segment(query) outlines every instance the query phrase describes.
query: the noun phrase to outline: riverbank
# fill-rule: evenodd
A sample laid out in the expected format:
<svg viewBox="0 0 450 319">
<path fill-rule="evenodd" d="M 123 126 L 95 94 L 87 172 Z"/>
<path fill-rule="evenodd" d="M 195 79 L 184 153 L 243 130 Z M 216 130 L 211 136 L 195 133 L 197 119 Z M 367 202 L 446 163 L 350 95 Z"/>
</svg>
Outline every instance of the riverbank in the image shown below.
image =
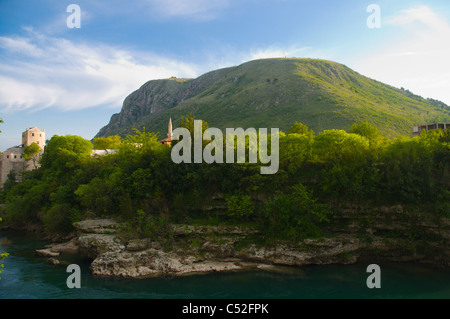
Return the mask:
<svg viewBox="0 0 450 319">
<path fill-rule="evenodd" d="M 375 263 L 384 262 L 416 262 L 446 268 L 450 267 L 450 248 L 447 243 L 450 239 L 450 224 L 448 219 L 432 220 L 423 215 L 411 213 L 399 205 L 366 212 L 362 207 L 350 207 L 340 209 L 328 231 L 326 236 L 316 239 L 306 239 L 295 243 L 279 241 L 261 242 L 258 230 L 247 226 L 237 226 L 221 225 L 214 226 L 194 225 L 170 225 L 165 238 L 154 240 L 148 238 L 134 239 L 124 239 L 120 232 L 120 223 L 113 219 L 97 219 L 85 220 L 74 224 L 76 231 L 66 238 L 66 242 L 52 244 L 37 251 L 51 263 L 58 263 L 59 254 L 75 253 L 91 261 L 90 270 L 93 275 L 110 277 L 141 278 L 168 276 L 181 276 L 219 272 L 245 271 L 254 269 L 263 270 L 274 270 L 280 266 L 300 267 L 309 265 L 352 264 L 359 262 Z"/>
</svg>

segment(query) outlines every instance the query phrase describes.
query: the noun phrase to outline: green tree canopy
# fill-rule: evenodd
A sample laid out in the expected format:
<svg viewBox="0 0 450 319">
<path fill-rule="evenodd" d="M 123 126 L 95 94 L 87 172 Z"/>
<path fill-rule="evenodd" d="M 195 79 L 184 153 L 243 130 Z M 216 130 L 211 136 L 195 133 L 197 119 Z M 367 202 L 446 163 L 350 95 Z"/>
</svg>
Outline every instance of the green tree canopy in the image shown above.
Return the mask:
<svg viewBox="0 0 450 319">
<path fill-rule="evenodd" d="M 364 158 L 369 148 L 369 143 L 368 139 L 357 134 L 349 133 L 342 130 L 327 130 L 320 133 L 315 137 L 314 148 L 315 156 L 320 160 L 327 162 L 337 162 L 349 164 Z"/>
<path fill-rule="evenodd" d="M 440 138 L 440 141 L 443 142 L 450 143 L 450 127 L 446 129 L 443 134 Z"/>
<path fill-rule="evenodd" d="M 352 133 L 357 134 L 368 139 L 370 143 L 371 146 L 377 147 L 381 145 L 386 139 L 381 133 L 376 126 L 366 121 L 361 122 L 353 124 L 348 133 Z"/>
<path fill-rule="evenodd" d="M 179 127 L 186 128 L 190 131 L 192 138 L 194 135 L 194 121 L 195 119 L 193 114 L 191 113 L 188 117 L 181 116 L 179 123 Z M 208 127 L 208 125 L 206 121 L 202 121 L 202 134 Z"/>
<path fill-rule="evenodd" d="M 39 155 L 42 150 L 38 144 L 34 142 L 32 144 L 25 147 L 23 152 L 22 155 L 25 159 L 27 161 L 32 161 L 35 169 L 37 169 L 37 163 L 39 159 Z"/>
<path fill-rule="evenodd" d="M 120 147 L 121 143 L 121 137 L 117 135 L 112 136 L 95 138 L 94 137 L 93 144 L 94 149 L 102 150 L 111 149 L 117 149 Z"/>
<path fill-rule="evenodd" d="M 62 136 L 55 135 L 51 138 L 46 147 L 41 162 L 43 169 L 52 168 L 56 168 L 61 169 L 73 167 L 83 159 L 89 158 L 92 151 L 93 146 L 91 142 L 79 136 L 70 135 Z"/>
<path fill-rule="evenodd" d="M 309 130 L 308 126 L 307 126 L 304 124 L 299 122 L 295 122 L 293 126 L 289 129 L 288 134 L 295 134 L 306 135 L 311 137 L 315 135 L 314 131 L 313 130 Z"/>
</svg>

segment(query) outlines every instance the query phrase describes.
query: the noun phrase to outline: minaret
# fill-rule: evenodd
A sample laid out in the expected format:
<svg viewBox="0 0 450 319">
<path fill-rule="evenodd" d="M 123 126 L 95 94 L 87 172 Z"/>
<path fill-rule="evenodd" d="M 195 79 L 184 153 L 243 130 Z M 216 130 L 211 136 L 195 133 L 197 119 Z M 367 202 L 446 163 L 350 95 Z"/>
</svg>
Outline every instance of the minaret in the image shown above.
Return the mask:
<svg viewBox="0 0 450 319">
<path fill-rule="evenodd" d="M 168 127 L 168 131 L 167 135 L 169 139 L 170 138 L 171 140 L 172 136 L 172 123 L 171 118 L 170 116 Z"/>
</svg>

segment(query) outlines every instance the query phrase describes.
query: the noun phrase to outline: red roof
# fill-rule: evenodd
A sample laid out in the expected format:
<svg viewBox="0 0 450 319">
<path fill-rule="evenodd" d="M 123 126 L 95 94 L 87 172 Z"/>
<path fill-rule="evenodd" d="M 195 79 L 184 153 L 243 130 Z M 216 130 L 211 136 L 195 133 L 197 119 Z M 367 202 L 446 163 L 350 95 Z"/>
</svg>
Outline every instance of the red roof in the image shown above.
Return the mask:
<svg viewBox="0 0 450 319">
<path fill-rule="evenodd" d="M 159 141 L 162 143 L 167 142 L 171 142 L 172 140 L 172 138 L 170 137 L 168 137 L 162 140 Z"/>
</svg>

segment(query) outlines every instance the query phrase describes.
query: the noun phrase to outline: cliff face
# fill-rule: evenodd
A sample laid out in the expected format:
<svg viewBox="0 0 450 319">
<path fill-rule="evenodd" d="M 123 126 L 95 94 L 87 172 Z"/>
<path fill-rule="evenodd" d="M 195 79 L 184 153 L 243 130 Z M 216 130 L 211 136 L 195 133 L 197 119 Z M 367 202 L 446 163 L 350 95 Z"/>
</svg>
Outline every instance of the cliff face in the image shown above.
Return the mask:
<svg viewBox="0 0 450 319">
<path fill-rule="evenodd" d="M 329 129 L 348 129 L 355 122 L 368 121 L 377 126 L 383 134 L 390 137 L 402 134 L 410 134 L 415 123 L 442 120 L 450 120 L 450 108 L 443 103 L 438 104 L 415 95 L 408 91 L 397 89 L 363 76 L 345 66 L 335 62 L 310 59 L 264 59 L 248 62 L 238 66 L 212 71 L 195 79 L 188 80 L 175 78 L 149 81 L 125 99 L 121 112 L 112 116 L 109 124 L 102 128 L 95 137 L 105 137 L 111 135 L 125 136 L 131 133 L 133 128 L 141 129 L 145 126 L 147 131 L 157 132 L 165 137 L 169 116 L 174 120 L 175 127 L 181 115 L 194 114 L 196 118 L 207 121 L 210 126 L 222 129 L 229 127 L 277 127 L 285 131 L 298 120 L 317 132 Z"/>
<path fill-rule="evenodd" d="M 213 85 L 215 81 L 229 72 L 229 68 L 208 73 L 196 79 L 180 79 L 174 78 L 163 80 L 155 80 L 147 82 L 140 88 L 132 93 L 124 100 L 121 112 L 112 115 L 109 124 L 102 128 L 95 137 L 100 137 L 130 133 L 129 127 L 138 128 L 157 115 L 173 108 L 184 101 L 189 99 L 199 94 Z M 167 125 L 167 118 L 164 124 Z"/>
<path fill-rule="evenodd" d="M 258 230 L 242 226 L 211 226 L 171 225 L 169 241 L 153 241 L 147 238 L 130 240 L 121 240 L 117 232 L 119 224 L 113 220 L 86 220 L 76 224 L 78 235 L 68 244 L 71 251 L 76 241 L 76 250 L 83 256 L 92 260 L 91 269 L 93 275 L 138 278 L 170 275 L 174 276 L 194 274 L 216 271 L 233 271 L 253 269 L 272 270 L 279 266 L 294 266 L 336 264 L 349 264 L 358 262 L 377 263 L 382 261 L 427 263 L 442 267 L 450 267 L 450 220 L 446 218 L 436 218 L 418 211 L 411 212 L 399 205 L 389 207 L 370 208 L 361 206 L 350 206 L 335 208 L 336 213 L 333 221 L 325 232 L 326 236 L 318 239 L 306 239 L 298 243 L 276 242 L 265 245 L 258 243 Z M 59 252 L 64 245 L 55 245 L 50 251 Z"/>
</svg>

